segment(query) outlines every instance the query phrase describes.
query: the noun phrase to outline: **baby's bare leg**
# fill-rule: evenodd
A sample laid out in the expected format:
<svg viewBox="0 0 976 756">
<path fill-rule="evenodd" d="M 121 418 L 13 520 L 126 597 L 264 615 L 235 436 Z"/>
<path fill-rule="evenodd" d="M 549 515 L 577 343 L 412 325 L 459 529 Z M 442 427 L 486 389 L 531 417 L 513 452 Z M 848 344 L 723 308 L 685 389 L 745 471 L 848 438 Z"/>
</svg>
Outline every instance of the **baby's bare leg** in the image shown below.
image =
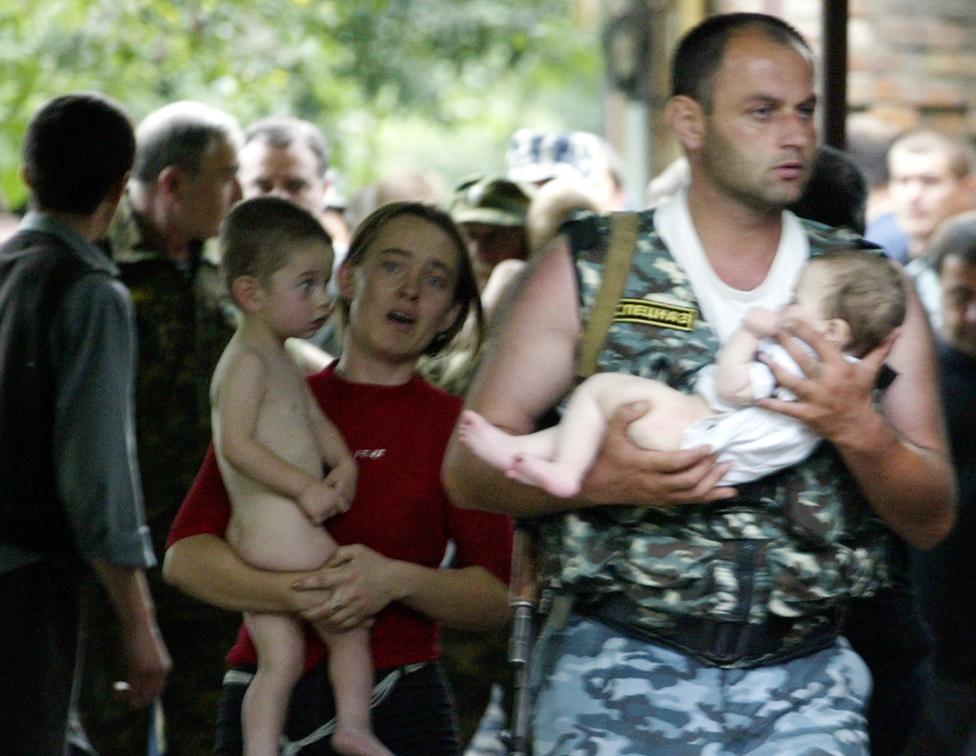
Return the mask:
<svg viewBox="0 0 976 756">
<path fill-rule="evenodd" d="M 476 412 L 466 410 L 461 413 L 458 426 L 458 435 L 463 444 L 469 448 L 473 453 L 494 467 L 503 470 L 509 470 L 513 465 L 517 455 L 524 454 L 549 458 L 555 452 L 555 432 L 551 429 L 521 436 L 511 435 L 497 428 Z"/>
<path fill-rule="evenodd" d="M 280 737 L 283 731 L 292 690 L 302 673 L 305 655 L 304 639 L 299 622 L 296 618 L 278 614 L 250 614 L 244 615 L 247 627 L 257 649 L 258 661 L 257 671 L 245 694 L 242 706 L 242 728 L 244 744 L 244 756 L 276 756 Z"/>
<path fill-rule="evenodd" d="M 578 493 L 583 478 L 595 459 L 602 443 L 608 419 L 620 405 L 641 401 L 649 403 L 648 412 L 628 427 L 628 435 L 645 449 L 678 449 L 677 439 L 691 421 L 711 412 L 700 398 L 683 394 L 658 381 L 620 373 L 601 373 L 590 377 L 575 390 L 557 429 L 556 451 L 551 461 L 520 454 L 509 476 L 524 482 L 540 486 L 557 496 L 568 497 Z"/>
<path fill-rule="evenodd" d="M 393 756 L 372 733 L 370 722 L 370 702 L 373 686 L 373 669 L 370 654 L 368 629 L 356 628 L 345 632 L 331 633 L 322 626 L 316 626 L 317 631 L 330 648 L 329 673 L 333 688 L 336 705 L 336 730 L 331 739 L 333 750 L 348 756 Z"/>
<path fill-rule="evenodd" d="M 527 483 L 540 486 L 556 496 L 569 497 L 578 493 L 584 476 L 594 460 L 602 442 L 608 418 L 619 403 L 630 401 L 626 388 L 636 380 L 633 376 L 615 373 L 601 373 L 590 377 L 576 388 L 556 429 L 555 453 L 548 460 L 520 454 L 510 476 Z"/>
</svg>

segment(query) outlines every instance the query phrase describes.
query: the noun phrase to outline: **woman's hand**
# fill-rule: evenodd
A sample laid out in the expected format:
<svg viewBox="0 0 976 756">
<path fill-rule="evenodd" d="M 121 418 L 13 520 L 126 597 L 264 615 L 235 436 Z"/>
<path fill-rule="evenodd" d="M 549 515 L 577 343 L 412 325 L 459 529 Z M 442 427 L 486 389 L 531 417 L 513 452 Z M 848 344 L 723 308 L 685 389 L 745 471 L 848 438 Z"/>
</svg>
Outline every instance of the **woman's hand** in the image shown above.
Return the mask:
<svg viewBox="0 0 976 756">
<path fill-rule="evenodd" d="M 330 625 L 337 631 L 371 624 L 373 617 L 391 602 L 400 598 L 395 594 L 397 561 L 383 556 L 368 547 L 359 544 L 339 547 L 330 559 L 322 568 L 295 581 L 292 586 L 297 593 L 309 591 L 329 591 L 329 600 L 320 602 L 300 612 L 303 618 L 314 623 Z"/>
</svg>

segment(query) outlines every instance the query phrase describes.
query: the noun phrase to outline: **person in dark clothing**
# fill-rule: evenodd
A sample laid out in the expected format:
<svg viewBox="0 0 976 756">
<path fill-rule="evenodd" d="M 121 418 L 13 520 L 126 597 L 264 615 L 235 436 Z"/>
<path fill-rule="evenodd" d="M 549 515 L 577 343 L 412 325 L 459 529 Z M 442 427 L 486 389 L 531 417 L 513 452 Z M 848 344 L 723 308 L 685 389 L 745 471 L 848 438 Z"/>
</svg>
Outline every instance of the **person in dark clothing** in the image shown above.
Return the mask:
<svg viewBox="0 0 976 756">
<path fill-rule="evenodd" d="M 0 251 L 0 617 L 0 753 L 12 756 L 47 756 L 64 752 L 80 627 L 79 612 L 82 577 L 92 570 L 107 593 L 120 628 L 113 656 L 124 655 L 128 703 L 143 707 L 160 696 L 172 664 L 159 632 L 144 570 L 156 564 L 145 521 L 136 457 L 132 399 L 135 359 L 133 308 L 127 289 L 117 280 L 117 268 L 94 243 L 105 235 L 124 190 L 135 148 L 132 126 L 120 107 L 100 94 L 82 93 L 54 98 L 33 117 L 25 140 L 23 175 L 32 192 L 34 209 Z"/>
<path fill-rule="evenodd" d="M 853 649 L 864 659 L 872 673 L 873 685 L 867 708 L 868 732 L 871 752 L 880 756 L 891 756 L 902 752 L 920 719 L 932 678 L 933 639 L 917 607 L 916 592 L 909 574 L 909 547 L 890 531 L 887 535 L 890 587 L 882 588 L 871 598 L 850 600 L 846 611 L 845 634 Z M 822 144 L 818 149 L 811 175 L 802 195 L 790 208 L 797 215 L 832 226 L 846 226 L 860 234 L 864 234 L 867 183 L 851 156 L 847 152 Z"/>
<path fill-rule="evenodd" d="M 939 347 L 940 387 L 957 482 L 957 524 L 952 532 L 937 548 L 913 554 L 912 575 L 918 587 L 922 608 L 935 636 L 934 680 L 921 722 L 909 751 L 912 756 L 935 753 L 945 756 L 971 756 L 976 753 L 976 647 L 972 641 L 976 631 L 976 560 L 972 559 L 976 543 L 976 455 L 976 361 L 976 211 L 951 217 L 937 232 L 930 247 L 939 274 L 943 317 Z"/>
</svg>

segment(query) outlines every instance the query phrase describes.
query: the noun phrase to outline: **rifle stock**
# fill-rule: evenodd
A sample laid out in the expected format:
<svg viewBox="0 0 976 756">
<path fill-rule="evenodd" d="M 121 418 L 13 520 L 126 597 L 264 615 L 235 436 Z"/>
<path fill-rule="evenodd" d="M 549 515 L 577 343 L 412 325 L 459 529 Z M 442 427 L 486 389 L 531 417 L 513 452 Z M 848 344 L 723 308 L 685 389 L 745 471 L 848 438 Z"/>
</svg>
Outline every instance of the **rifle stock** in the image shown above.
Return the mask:
<svg viewBox="0 0 976 756">
<path fill-rule="evenodd" d="M 537 546 L 534 535 L 523 525 L 519 525 L 516 530 L 513 548 L 512 573 L 509 595 L 509 602 L 512 613 L 512 629 L 509 647 L 509 660 L 513 667 L 513 702 L 510 732 L 510 753 L 514 756 L 525 756 L 529 753 L 530 741 L 531 697 L 529 689 L 531 654 L 536 632 L 536 613 L 539 603 Z"/>
</svg>

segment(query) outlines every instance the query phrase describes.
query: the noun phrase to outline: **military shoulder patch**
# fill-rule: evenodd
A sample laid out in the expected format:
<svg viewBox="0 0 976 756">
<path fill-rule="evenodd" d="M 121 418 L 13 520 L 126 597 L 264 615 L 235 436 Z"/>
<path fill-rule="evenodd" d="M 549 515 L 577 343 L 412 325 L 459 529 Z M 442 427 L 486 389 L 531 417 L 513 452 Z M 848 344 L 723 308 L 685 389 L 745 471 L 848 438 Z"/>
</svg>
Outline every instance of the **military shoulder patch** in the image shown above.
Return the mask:
<svg viewBox="0 0 976 756">
<path fill-rule="evenodd" d="M 614 318 L 614 322 L 627 322 L 686 331 L 693 330 L 697 314 L 697 309 L 636 298 L 624 298 L 618 301 Z"/>
</svg>

